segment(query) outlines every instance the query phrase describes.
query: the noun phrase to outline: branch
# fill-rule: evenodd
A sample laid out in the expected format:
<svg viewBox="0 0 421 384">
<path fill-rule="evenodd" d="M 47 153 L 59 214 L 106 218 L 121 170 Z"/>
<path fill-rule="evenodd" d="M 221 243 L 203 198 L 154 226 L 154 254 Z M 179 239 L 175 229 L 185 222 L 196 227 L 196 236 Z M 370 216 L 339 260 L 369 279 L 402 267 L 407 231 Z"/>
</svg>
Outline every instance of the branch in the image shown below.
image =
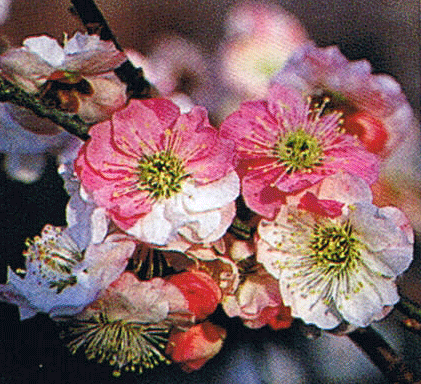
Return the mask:
<svg viewBox="0 0 421 384">
<path fill-rule="evenodd" d="M 362 328 L 348 334 L 349 338 L 361 349 L 366 353 L 371 360 L 392 383 L 397 384 L 414 384 L 415 380 L 414 375 L 409 368 L 403 361 L 402 357 L 397 354 L 385 341 L 371 326 L 366 328 Z"/>
<path fill-rule="evenodd" d="M 44 103 L 34 95 L 29 94 L 10 82 L 0 77 L 0 102 L 9 102 L 29 109 L 37 115 L 41 117 L 44 117 L 49 119 L 70 133 L 85 141 L 89 138 L 88 131 L 90 126 L 84 122 L 79 116 L 66 113 L 62 111 L 50 107 Z"/>
</svg>

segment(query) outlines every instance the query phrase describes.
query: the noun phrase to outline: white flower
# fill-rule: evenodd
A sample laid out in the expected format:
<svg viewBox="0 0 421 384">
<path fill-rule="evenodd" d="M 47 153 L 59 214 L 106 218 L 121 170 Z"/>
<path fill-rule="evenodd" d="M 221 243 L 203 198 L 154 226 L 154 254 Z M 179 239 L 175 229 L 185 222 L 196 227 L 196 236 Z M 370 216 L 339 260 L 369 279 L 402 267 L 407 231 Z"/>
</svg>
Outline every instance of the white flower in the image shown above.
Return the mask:
<svg viewBox="0 0 421 384">
<path fill-rule="evenodd" d="M 79 312 L 86 306 L 96 299 L 124 270 L 136 244 L 125 235 L 115 234 L 109 236 L 99 244 L 90 244 L 85 251 L 80 249 L 66 231 L 48 224 L 43 230 L 41 236 L 27 241 L 28 248 L 24 255 L 26 259 L 26 268 L 23 279 L 9 268 L 7 283 L 0 286 L 0 300 L 18 305 L 21 319 L 29 318 L 40 312 L 48 313 L 51 317 L 73 315 Z"/>
<path fill-rule="evenodd" d="M 310 192 L 302 197 L 299 204 L 286 204 L 274 222 L 262 220 L 258 229 L 260 238 L 257 244 L 257 258 L 279 281 L 282 298 L 285 304 L 292 308 L 292 316 L 301 318 L 307 323 L 312 323 L 321 328 L 332 329 L 344 321 L 356 326 L 365 327 L 373 321 L 382 319 L 399 300 L 395 279 L 407 269 L 412 260 L 414 239 L 412 230 L 405 215 L 397 209 L 392 207 L 378 208 L 360 196 L 355 199 L 356 203 L 349 203 L 354 193 L 361 194 L 361 188 L 352 189 L 352 178 L 344 174 L 338 196 L 340 201 L 323 199 L 323 182 L 318 198 Z M 347 197 L 344 179 L 349 181 Z M 330 186 L 335 185 L 330 179 Z"/>
<path fill-rule="evenodd" d="M 0 67 L 3 75 L 19 85 L 28 92 L 34 92 L 49 79 L 51 75 L 56 74 L 61 71 L 67 74 L 69 80 L 71 75 L 90 76 L 111 72 L 126 60 L 125 54 L 116 49 L 113 43 L 100 40 L 99 36 L 77 33 L 62 47 L 54 38 L 44 35 L 25 39 L 22 47 L 10 49 L 0 56 Z"/>
</svg>

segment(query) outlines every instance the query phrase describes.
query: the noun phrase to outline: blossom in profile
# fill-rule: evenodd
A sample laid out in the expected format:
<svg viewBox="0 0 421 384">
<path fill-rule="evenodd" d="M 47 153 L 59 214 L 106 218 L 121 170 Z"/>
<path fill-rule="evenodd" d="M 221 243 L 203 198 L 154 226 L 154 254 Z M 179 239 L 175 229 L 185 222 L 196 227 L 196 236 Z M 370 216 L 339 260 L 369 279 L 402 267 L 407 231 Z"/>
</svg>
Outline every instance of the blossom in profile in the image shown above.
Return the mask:
<svg viewBox="0 0 421 384">
<path fill-rule="evenodd" d="M 0 300 L 8 302 L 19 306 L 21 320 L 34 316 L 39 312 L 47 313 L 52 317 L 73 315 L 81 311 L 86 306 L 96 299 L 98 295 L 108 287 L 124 270 L 135 248 L 135 242 L 125 235 L 115 233 L 108 236 L 100 244 L 90 244 L 86 249 L 80 249 L 66 231 L 59 227 L 46 225 L 40 236 L 27 240 L 27 249 L 24 253 L 26 270 L 15 273 L 9 267 L 8 272 L 7 284 L 0 286 Z M 18 275 L 23 273 L 23 277 Z"/>
<path fill-rule="evenodd" d="M 343 171 L 360 176 L 371 185 L 378 176 L 379 159 L 373 154 L 368 152 L 353 136 L 343 133 L 340 122 L 341 114 L 337 112 L 323 114 L 328 100 L 314 107 L 309 99 L 307 102 L 297 90 L 279 85 L 274 85 L 269 91 L 267 100 L 246 102 L 221 124 L 221 136 L 235 140 L 240 164 L 237 169 L 242 182 L 242 194 L 248 207 L 257 213 L 271 219 L 275 217 L 288 194 L 295 193 L 310 187 L 330 175 Z"/>
<path fill-rule="evenodd" d="M 413 232 L 405 215 L 395 207 L 378 208 L 372 204 L 370 191 L 363 197 L 362 180 L 359 187 L 354 187 L 355 177 L 344 174 L 343 177 L 336 175 L 326 179 L 328 186 L 322 182 L 317 193 L 307 192 L 303 193 L 298 204 L 285 204 L 274 221 L 262 220 L 258 229 L 257 258 L 273 276 L 279 280 L 280 292 L 285 305 L 290 306 L 292 316 L 325 329 L 332 329 L 344 322 L 357 327 L 365 327 L 374 321 L 384 318 L 399 300 L 395 279 L 410 266 L 413 255 Z M 335 190 L 340 191 L 336 200 L 332 199 Z M 348 183 L 347 189 L 343 188 Z"/>
<path fill-rule="evenodd" d="M 45 35 L 25 39 L 22 47 L 10 49 L 0 56 L 0 75 L 16 84 L 29 93 L 39 93 L 42 99 L 67 112 L 77 113 L 84 120 L 88 123 L 93 123 L 107 119 L 115 110 L 122 107 L 126 101 L 126 87 L 117 77 L 113 71 L 126 61 L 126 57 L 124 53 L 116 49 L 112 42 L 107 42 L 100 40 L 99 36 L 77 33 L 66 41 L 63 47 L 54 39 Z"/>
<path fill-rule="evenodd" d="M 257 263 L 255 246 L 252 235 L 249 239 L 243 238 L 238 238 L 230 233 L 228 233 L 223 237 L 224 245 L 223 251 L 226 262 L 232 263 L 235 267 L 235 280 L 232 280 L 235 284 L 226 285 L 226 289 L 223 288 L 222 307 L 227 316 L 232 317 L 240 317 L 244 325 L 250 328 L 256 329 L 268 325 L 273 329 L 278 330 L 284 328 L 288 328 L 292 322 L 292 318 L 290 314 L 290 308 L 284 306 L 280 294 L 278 281 L 265 270 L 261 263 Z"/>
<path fill-rule="evenodd" d="M 66 206 L 66 219 L 67 225 L 66 232 L 74 241 L 80 249 L 85 249 L 90 244 L 97 244 L 102 242 L 106 235 L 109 229 L 109 220 L 104 208 L 98 206 L 85 195 L 80 182 L 74 173 L 73 162 L 76 156 L 70 161 L 59 164 L 58 171 L 64 182 L 64 188 L 70 197 Z"/>
<path fill-rule="evenodd" d="M 166 349 L 166 353 L 172 361 L 179 363 L 184 371 L 189 372 L 200 369 L 205 363 L 219 353 L 226 337 L 226 333 L 225 329 L 208 321 L 194 325 L 186 330 L 174 329 L 170 335 Z"/>
<path fill-rule="evenodd" d="M 234 145 L 232 141 L 221 138 L 217 130 L 209 124 L 205 108 L 195 107 L 189 114 L 181 114 L 177 106 L 165 99 L 151 99 L 143 101 L 132 100 L 128 107 L 115 113 L 111 120 L 93 126 L 90 131 L 91 138 L 83 146 L 75 163 L 75 169 L 84 189 L 97 205 L 106 209 L 111 218 L 118 227 L 144 242 L 164 246 L 179 234 L 193 242 L 211 242 L 221 237 L 231 223 L 235 213 L 234 201 L 239 193 L 239 179 L 234 170 Z"/>
</svg>

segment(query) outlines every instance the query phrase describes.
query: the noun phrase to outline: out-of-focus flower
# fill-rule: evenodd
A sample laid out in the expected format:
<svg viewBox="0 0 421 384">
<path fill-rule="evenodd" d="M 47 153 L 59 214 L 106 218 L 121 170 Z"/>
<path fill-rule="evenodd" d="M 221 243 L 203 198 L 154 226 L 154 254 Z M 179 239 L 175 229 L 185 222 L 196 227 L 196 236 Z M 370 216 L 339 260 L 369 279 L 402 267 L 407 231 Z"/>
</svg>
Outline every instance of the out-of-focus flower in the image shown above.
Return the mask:
<svg viewBox="0 0 421 384">
<path fill-rule="evenodd" d="M 173 63 L 173 58 L 174 52 L 163 50 L 170 55 L 169 61 L 167 61 L 158 54 L 157 53 L 157 58 L 154 58 L 156 52 L 151 54 L 151 60 L 139 52 L 130 49 L 125 51 L 126 54 L 130 61 L 137 67 L 141 67 L 146 80 L 156 88 L 151 90 L 151 96 L 156 97 L 160 96 L 171 100 L 179 107 L 181 113 L 187 113 L 194 107 L 194 103 L 189 95 L 194 94 L 195 86 L 189 87 L 187 83 L 183 87 L 182 75 L 182 71 L 173 73 L 172 71 L 162 70 L 163 65 L 165 67 L 171 63 L 175 65 L 179 65 L 179 63 Z M 197 74 L 198 78 L 204 80 L 202 74 Z M 207 92 L 209 92 L 209 87 L 204 86 Z M 196 104 L 204 105 L 204 103 L 199 103 L 196 99 Z M 163 76 L 162 80 L 158 77 Z M 159 43 L 158 48 L 162 45 Z M 158 59 L 163 60 L 161 63 Z M 170 76 L 169 80 L 166 76 Z M 190 81 L 194 83 L 194 79 Z"/>
<path fill-rule="evenodd" d="M 0 3 L 0 24 L 3 24 L 6 20 L 9 14 L 10 7 L 12 0 L 1 0 Z"/>
<path fill-rule="evenodd" d="M 299 204 L 288 204 L 283 206 L 275 221 L 262 220 L 258 228 L 257 258 L 279 281 L 281 294 L 285 305 L 290 306 L 294 317 L 300 317 L 307 323 L 312 323 L 321 328 L 332 329 L 344 321 L 359 327 L 364 327 L 376 320 L 382 319 L 399 300 L 395 279 L 407 269 L 412 259 L 414 238 L 412 230 L 406 217 L 401 211 L 392 207 L 378 208 L 371 204 L 371 194 L 368 187 L 366 196 L 362 196 L 364 182 L 360 179 L 356 188 L 352 182 L 357 178 L 344 174 L 342 179 L 336 175 L 319 184 L 317 195 L 307 192 L 301 197 Z M 335 199 L 335 191 L 339 192 Z"/>
<path fill-rule="evenodd" d="M 96 204 L 106 208 L 113 221 L 123 230 L 145 242 L 164 246 L 178 234 L 194 242 L 207 242 L 214 241 L 222 236 L 230 224 L 235 213 L 234 201 L 239 193 L 239 180 L 234 170 L 234 154 L 232 141 L 220 138 L 217 131 L 209 124 L 206 112 L 203 108 L 196 107 L 188 114 L 181 115 L 177 106 L 165 99 L 151 99 L 143 101 L 132 100 L 128 107 L 114 114 L 111 121 L 100 123 L 90 129 L 91 139 L 83 146 L 75 163 L 75 168 L 83 186 Z"/>
<path fill-rule="evenodd" d="M 73 338 L 68 345 L 73 354 L 82 346 L 88 358 L 100 361 L 108 361 L 110 365 L 115 367 L 114 375 L 119 377 L 122 368 L 134 371 L 137 367 L 141 373 L 144 368 L 152 368 L 162 362 L 170 363 L 163 354 L 169 331 L 173 323 L 170 318 L 173 314 L 178 313 L 186 315 L 188 311 L 188 305 L 181 291 L 173 284 L 161 278 L 155 278 L 149 281 L 140 281 L 132 272 L 124 272 L 117 280 L 113 282 L 103 294 L 74 318 L 70 319 L 68 337 Z"/>
<path fill-rule="evenodd" d="M 153 50 L 146 56 L 147 64 L 145 72 L 146 77 L 157 89 L 160 95 L 171 99 L 179 95 L 185 95 L 192 99 L 196 104 L 205 105 L 207 104 L 206 100 L 209 96 L 209 87 L 211 86 L 209 78 L 209 72 L 206 61 L 200 47 L 178 35 L 163 35 L 158 37 L 153 45 Z"/>
<path fill-rule="evenodd" d="M 24 254 L 26 261 L 26 269 L 23 279 L 9 268 L 7 284 L 0 286 L 0 300 L 18 305 L 21 319 L 25 319 L 33 316 L 38 312 L 48 313 L 52 317 L 68 315 L 72 315 L 80 311 L 91 302 L 116 279 L 124 270 L 136 244 L 125 235 L 117 234 L 110 235 L 98 244 L 91 244 L 84 250 L 79 249 L 71 237 L 60 228 L 48 225 L 43 228 L 41 236 L 27 241 L 28 248 Z"/>
<path fill-rule="evenodd" d="M 220 48 L 221 60 L 221 75 L 223 80 L 233 92 L 240 94 L 242 98 L 261 98 L 265 96 L 271 79 L 283 66 L 294 50 L 308 42 L 307 34 L 304 28 L 294 16 L 288 13 L 280 7 L 257 2 L 251 2 L 238 5 L 229 11 L 226 23 L 226 39 Z"/>
<path fill-rule="evenodd" d="M 199 369 L 209 360 L 218 354 L 222 347 L 224 339 L 226 338 L 226 332 L 223 328 L 208 321 L 195 325 L 190 328 L 186 331 L 182 330 L 174 330 L 171 334 L 168 341 L 167 347 L 165 352 L 173 361 L 181 364 L 181 368 L 187 372 L 191 372 Z"/>
<path fill-rule="evenodd" d="M 215 311 L 217 306 L 221 300 L 222 296 L 221 290 L 213 279 L 206 273 L 195 270 L 184 272 L 170 276 L 167 280 L 175 285 L 183 294 L 188 304 L 189 312 L 193 314 L 195 319 L 200 320 L 204 320 Z"/>
<path fill-rule="evenodd" d="M 47 154 L 58 156 L 60 162 L 74 158 L 82 141 L 69 133 L 61 130 L 54 124 L 47 119 L 38 117 L 29 110 L 9 104 L 5 103 L 0 104 L 0 152 L 4 153 L 4 167 L 9 176 L 22 182 L 30 183 L 39 179 L 42 174 L 46 161 Z M 35 129 L 27 129 L 27 127 L 32 127 Z"/>
<path fill-rule="evenodd" d="M 339 121 L 341 115 L 335 112 L 324 114 L 325 103 L 312 108 L 309 101 L 305 102 L 300 93 L 291 88 L 275 85 L 270 89 L 267 101 L 256 101 L 243 103 L 238 111 L 229 116 L 221 125 L 221 135 L 236 141 L 240 163 L 237 169 L 242 181 L 242 194 L 248 207 L 263 216 L 272 219 L 276 216 L 287 195 L 307 188 L 329 176 L 343 170 L 359 176 L 370 184 L 377 180 L 379 162 L 376 156 L 365 150 L 353 136 L 342 133 Z"/>
</svg>

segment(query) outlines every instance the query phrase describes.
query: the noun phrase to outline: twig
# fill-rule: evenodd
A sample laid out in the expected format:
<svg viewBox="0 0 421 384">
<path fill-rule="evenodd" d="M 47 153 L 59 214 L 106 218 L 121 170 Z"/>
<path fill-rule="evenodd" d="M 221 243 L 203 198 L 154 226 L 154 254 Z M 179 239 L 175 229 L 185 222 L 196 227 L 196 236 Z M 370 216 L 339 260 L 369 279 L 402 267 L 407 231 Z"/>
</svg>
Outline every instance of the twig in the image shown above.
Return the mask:
<svg viewBox="0 0 421 384">
<path fill-rule="evenodd" d="M 84 122 L 79 116 L 69 114 L 54 108 L 49 107 L 34 95 L 29 94 L 10 82 L 0 77 L 0 102 L 9 102 L 29 109 L 38 116 L 47 118 L 63 128 L 70 133 L 85 141 L 89 138 L 88 131 L 90 126 Z"/>
<path fill-rule="evenodd" d="M 404 363 L 402 357 L 397 354 L 385 341 L 372 327 L 358 329 L 347 336 L 361 349 L 366 353 L 371 360 L 393 384 L 415 384 L 415 378 L 409 367 Z"/>
</svg>

